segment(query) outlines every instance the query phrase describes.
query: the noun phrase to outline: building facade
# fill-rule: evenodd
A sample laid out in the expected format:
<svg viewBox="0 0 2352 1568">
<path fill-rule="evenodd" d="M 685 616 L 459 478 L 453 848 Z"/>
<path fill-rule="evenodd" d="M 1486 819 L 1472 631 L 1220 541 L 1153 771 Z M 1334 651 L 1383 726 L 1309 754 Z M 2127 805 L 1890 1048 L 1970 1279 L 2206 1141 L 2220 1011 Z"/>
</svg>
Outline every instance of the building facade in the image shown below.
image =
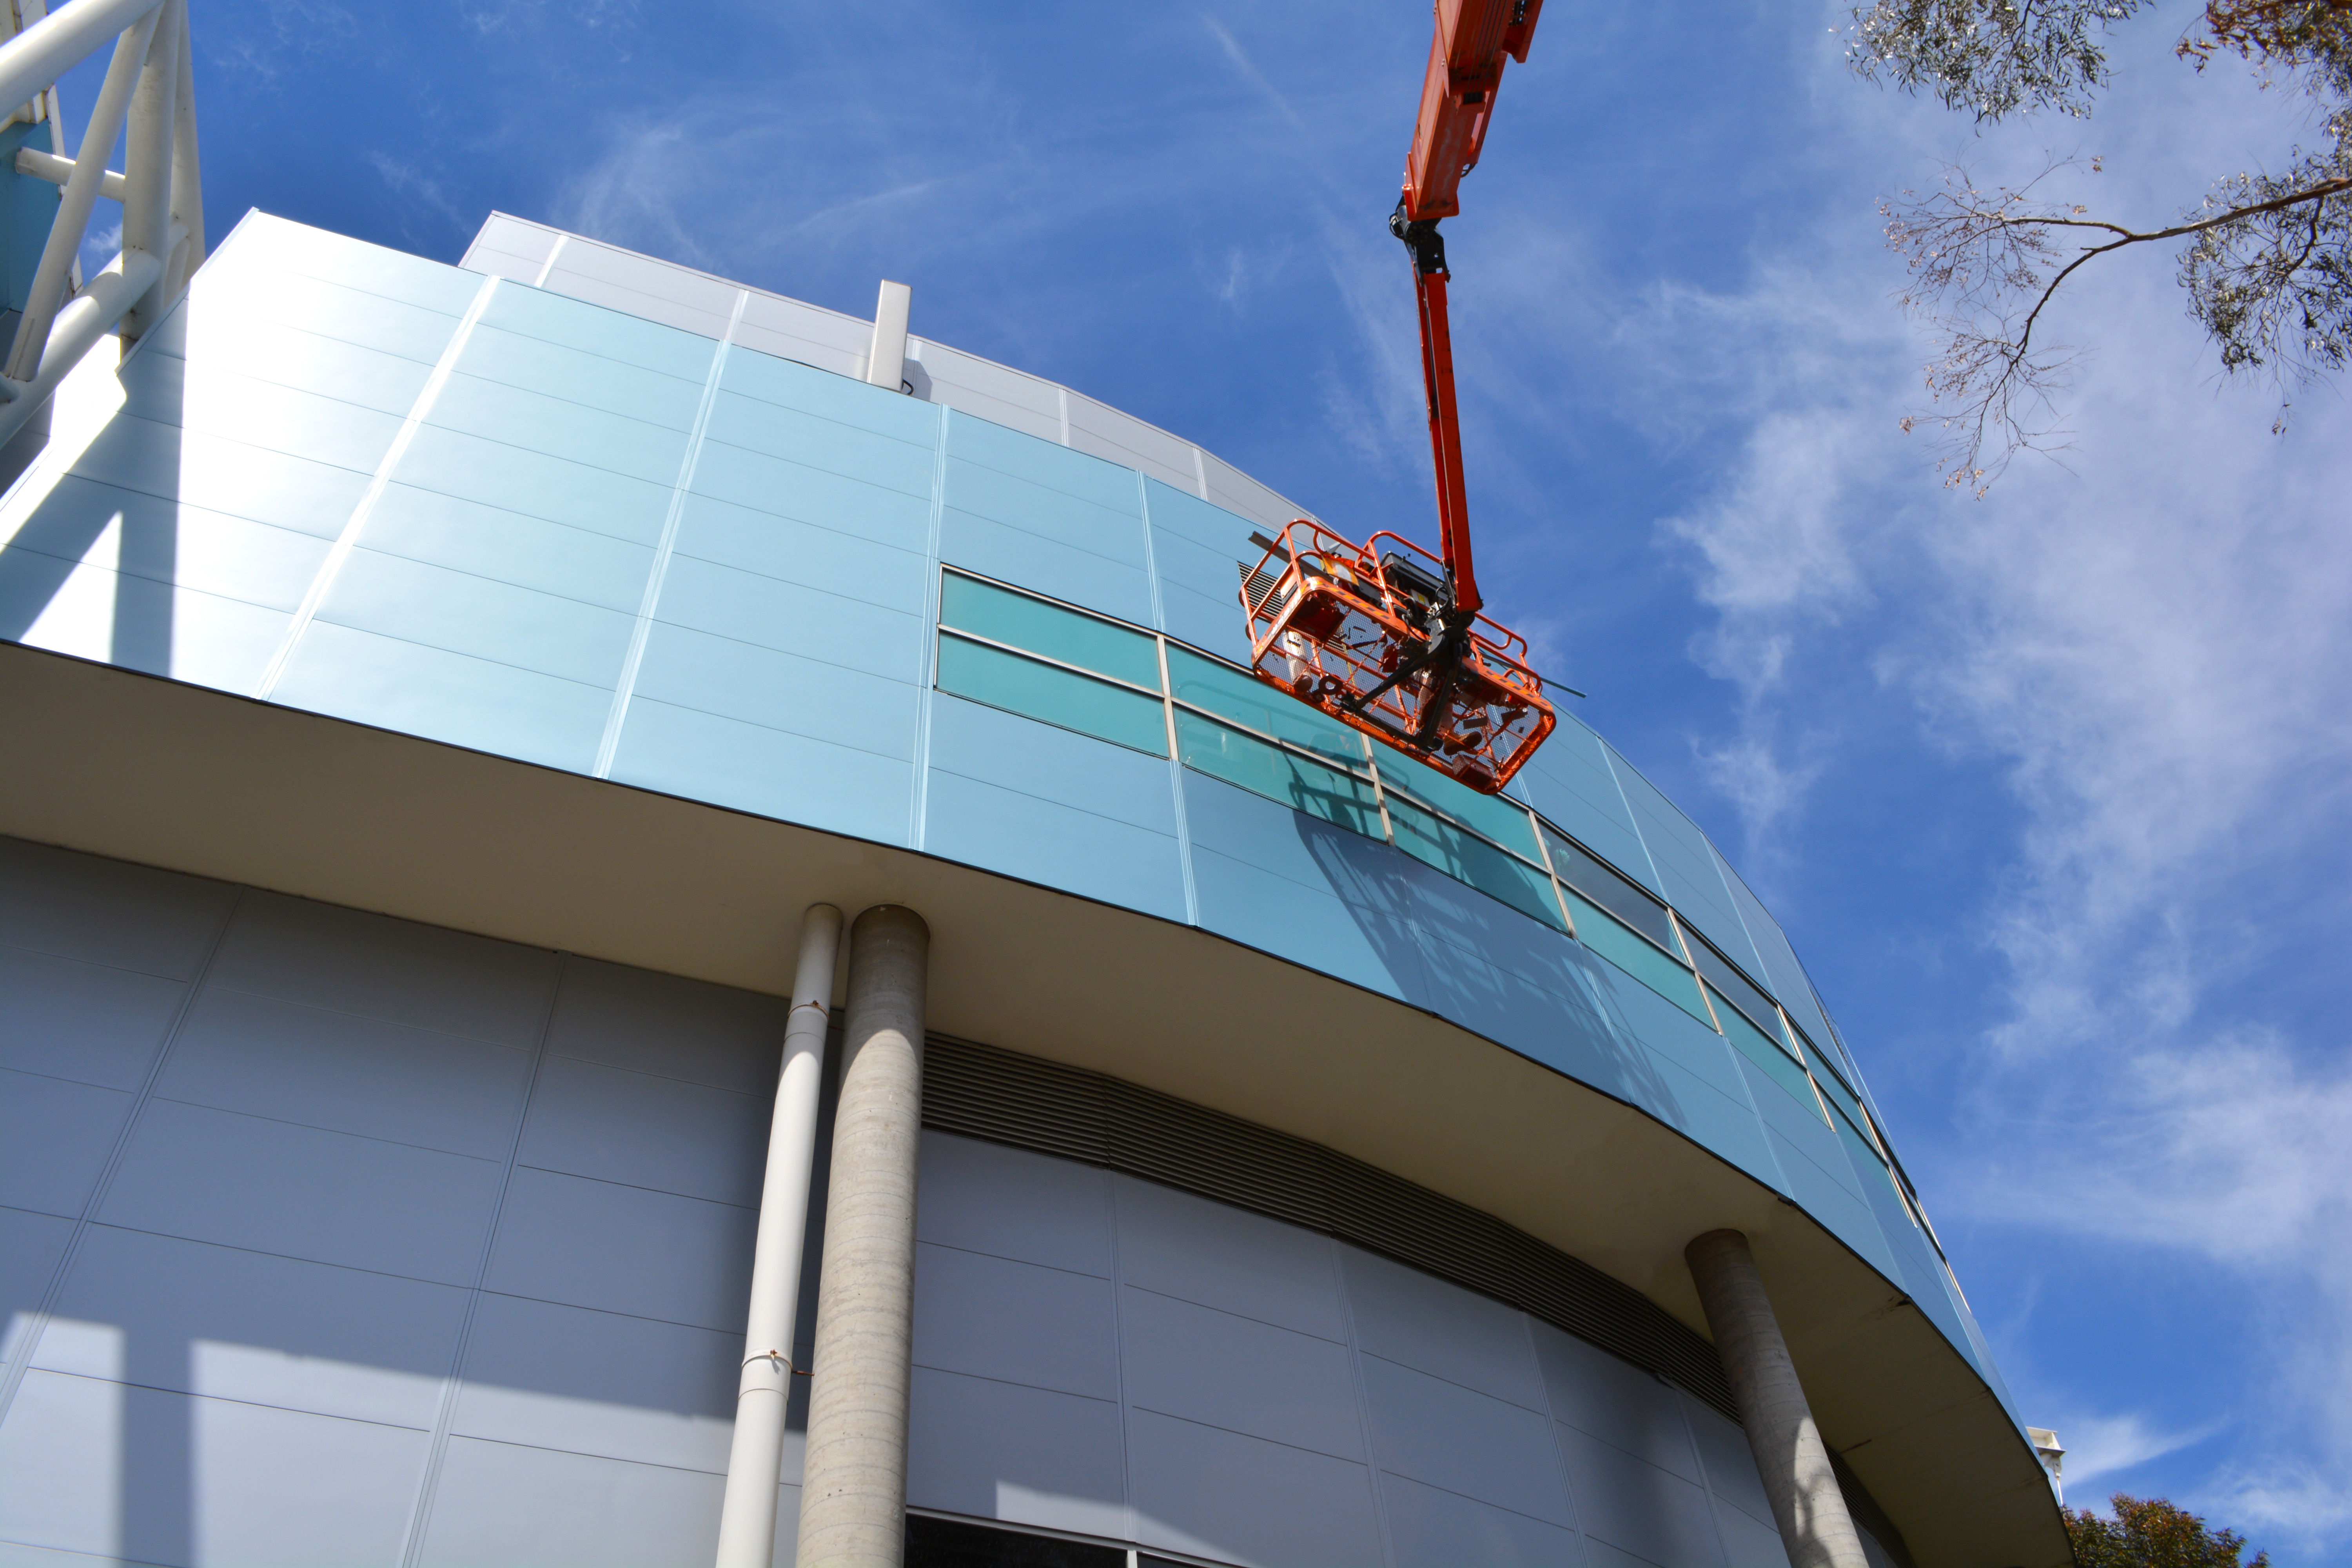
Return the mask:
<svg viewBox="0 0 2352 1568">
<path fill-rule="evenodd" d="M 793 1562 L 799 1520 L 900 1479 L 909 1563 L 2053 1565 L 2070 1561 L 2048 1482 L 1853 1061 L 1778 926 L 1706 837 L 1612 747 L 1569 717 L 1505 797 L 1476 796 L 1255 683 L 1234 592 L 1252 537 L 1303 512 L 1197 447 L 1068 390 L 919 338 L 499 215 L 452 268 L 256 214 L 220 243 L 162 322 L 60 387 L 45 445 L 0 502 L 0 1563 L 709 1563 L 743 1507 L 738 1393 L 772 1375 L 783 1414 L 772 1561 Z M 781 1198 L 780 1065 L 802 1003 L 808 1195 Z M 848 918 L 837 947 L 804 944 L 817 906 Z M 887 921 L 918 935 L 885 984 Z M 898 1286 L 887 1212 L 911 1225 Z"/>
</svg>

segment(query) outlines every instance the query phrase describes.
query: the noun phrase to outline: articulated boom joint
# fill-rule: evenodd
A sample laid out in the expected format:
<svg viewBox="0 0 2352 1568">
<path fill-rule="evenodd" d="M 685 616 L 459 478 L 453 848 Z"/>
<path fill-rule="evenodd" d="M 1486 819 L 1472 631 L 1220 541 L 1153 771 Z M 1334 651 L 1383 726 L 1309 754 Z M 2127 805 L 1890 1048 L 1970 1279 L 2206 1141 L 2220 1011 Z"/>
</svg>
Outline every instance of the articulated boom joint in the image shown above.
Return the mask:
<svg viewBox="0 0 2352 1568">
<path fill-rule="evenodd" d="M 1437 218 L 1414 219 L 1409 216 L 1406 202 L 1402 197 L 1388 221 L 1391 232 L 1406 246 L 1412 256 L 1416 275 L 1450 277 L 1443 237 L 1439 231 Z"/>
</svg>

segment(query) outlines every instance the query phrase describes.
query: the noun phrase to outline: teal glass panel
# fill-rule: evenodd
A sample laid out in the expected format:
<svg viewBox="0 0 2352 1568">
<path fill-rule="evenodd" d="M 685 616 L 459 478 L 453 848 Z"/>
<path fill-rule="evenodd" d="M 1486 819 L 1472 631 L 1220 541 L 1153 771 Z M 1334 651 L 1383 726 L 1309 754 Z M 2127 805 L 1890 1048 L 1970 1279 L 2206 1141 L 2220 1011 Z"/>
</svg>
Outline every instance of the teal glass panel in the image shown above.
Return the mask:
<svg viewBox="0 0 2352 1568">
<path fill-rule="evenodd" d="M 957 574 L 946 573 L 942 578 L 940 624 L 1156 690 L 1160 687 L 1156 644 L 1151 637 Z"/>
<path fill-rule="evenodd" d="M 1571 889 L 1563 889 L 1575 922 L 1575 936 L 1592 952 L 1680 1006 L 1713 1029 L 1714 1022 L 1700 994 L 1696 978 L 1685 964 Z"/>
<path fill-rule="evenodd" d="M 1168 649 L 1169 675 L 1176 700 L 1359 768 L 1364 758 L 1363 742 L 1357 731 L 1262 682 L 1247 671 L 1171 647 Z"/>
<path fill-rule="evenodd" d="M 1823 1116 L 1804 1069 L 1790 1055 L 1787 1050 L 1753 1026 L 1738 1010 L 1727 1005 L 1721 994 L 1709 989 L 1717 1005 L 1717 1016 L 1732 1044 L 1818 1118 Z"/>
<path fill-rule="evenodd" d="M 1390 792 L 1390 816 L 1397 846 L 1417 858 L 1556 930 L 1567 930 L 1552 893 L 1550 879 L 1542 870 L 1521 861 L 1429 811 L 1411 804 Z"/>
<path fill-rule="evenodd" d="M 1569 887 L 1671 952 L 1678 946 L 1665 907 L 1643 890 L 1637 884 L 1548 826 L 1543 832 L 1555 874 Z"/>
<path fill-rule="evenodd" d="M 1892 1190 L 1896 1184 L 1876 1152 L 1861 1133 L 1842 1117 L 1837 1120 L 1836 1129 L 1860 1177 L 1865 1184 L 1871 1182 L 1873 1173 Z M 1896 1202 L 1907 1211 L 1907 1205 L 1902 1205 L 1898 1193 Z"/>
<path fill-rule="evenodd" d="M 1701 974 L 1718 994 L 1726 996 L 1763 1033 L 1777 1039 L 1780 1035 L 1779 1013 L 1769 997 L 1718 953 L 1701 937 L 1690 943 L 1693 958 Z"/>
<path fill-rule="evenodd" d="M 1402 793 L 1529 859 L 1538 858 L 1533 818 L 1522 805 L 1506 796 L 1484 795 L 1399 753 L 1384 749 L 1376 755 L 1382 782 L 1391 794 Z"/>
<path fill-rule="evenodd" d="M 1315 762 L 1227 727 L 1180 710 L 1177 714 L 1180 756 L 1186 766 L 1376 840 L 1384 838 L 1378 804 L 1370 783 Z"/>
<path fill-rule="evenodd" d="M 1160 757 L 1167 756 L 1164 709 L 1159 700 L 1091 678 L 943 633 L 940 639 L 938 689 L 991 706 Z"/>
<path fill-rule="evenodd" d="M 1824 1095 L 1851 1121 L 1858 1127 L 1865 1123 L 1867 1120 L 1858 1100 L 1817 1050 L 1804 1049 L 1803 1055 Z M 1796 1037 L 1801 1046 L 1811 1045 L 1800 1035 Z"/>
</svg>

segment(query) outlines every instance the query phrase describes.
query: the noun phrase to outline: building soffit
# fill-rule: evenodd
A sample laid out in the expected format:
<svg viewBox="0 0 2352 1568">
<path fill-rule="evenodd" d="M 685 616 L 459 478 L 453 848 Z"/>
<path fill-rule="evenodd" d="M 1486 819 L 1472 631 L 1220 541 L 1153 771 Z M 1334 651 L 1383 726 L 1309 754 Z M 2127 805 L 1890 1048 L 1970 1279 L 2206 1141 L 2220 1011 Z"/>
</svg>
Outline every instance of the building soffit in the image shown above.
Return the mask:
<svg viewBox="0 0 2352 1568">
<path fill-rule="evenodd" d="M 0 644 L 0 730 L 11 736 L 12 764 L 0 778 L 0 833 L 775 994 L 790 989 L 792 938 L 809 902 L 919 908 L 934 930 L 929 1023 L 939 1030 L 1105 1073 L 1321 1143 L 1496 1215 L 1639 1289 L 1705 1336 L 1706 1325 L 1681 1254 L 1689 1237 L 1726 1225 L 1749 1233 L 1822 1432 L 1901 1528 L 1922 1568 L 1992 1568 L 2069 1562 L 2063 1531 L 2040 1465 L 1984 1383 L 1903 1293 L 1792 1203 L 1648 1114 L 1423 1011 L 1202 931 L 930 857 L 15 646 Z"/>
</svg>

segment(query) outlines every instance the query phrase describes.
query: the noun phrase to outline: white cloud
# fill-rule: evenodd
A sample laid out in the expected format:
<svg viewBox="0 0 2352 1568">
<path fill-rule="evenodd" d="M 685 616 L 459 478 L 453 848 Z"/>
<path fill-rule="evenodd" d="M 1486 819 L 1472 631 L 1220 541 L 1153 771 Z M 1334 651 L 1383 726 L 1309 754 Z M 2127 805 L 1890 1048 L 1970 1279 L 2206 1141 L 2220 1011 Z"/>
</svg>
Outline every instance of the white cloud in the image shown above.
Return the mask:
<svg viewBox="0 0 2352 1568">
<path fill-rule="evenodd" d="M 2211 1427 L 2183 1431 L 2158 1431 L 2136 1414 L 2110 1416 L 2080 1414 L 2061 1421 L 2054 1429 L 2065 1450 L 2062 1471 L 2070 1507 L 2095 1506 L 2094 1485 L 2105 1479 L 2119 1476 L 2148 1461 L 2176 1451 L 2211 1435 Z"/>
<path fill-rule="evenodd" d="M 1739 692 L 1734 734 L 1699 742 L 1700 758 L 1766 858 L 1834 751 L 1805 689 L 1834 658 L 1860 659 L 1955 763 L 2000 775 L 2021 824 L 2016 851 L 1979 924 L 2009 976 L 1999 1020 L 1960 1071 L 1959 1156 L 1935 1159 L 1941 1208 L 2042 1233 L 2167 1250 L 2215 1268 L 2268 1304 L 2245 1404 L 2187 1432 L 2133 1411 L 2077 1420 L 2069 1482 L 2127 1471 L 2231 1424 L 2235 1457 L 2203 1489 L 2240 1517 L 2317 1540 L 2352 1526 L 2352 1342 L 2341 1321 L 2352 1278 L 2339 1241 L 2352 1217 L 2352 1081 L 2340 1024 L 2274 1010 L 2217 1025 L 2215 1005 L 2284 948 L 2323 952 L 2307 921 L 2342 919 L 2352 793 L 2352 535 L 2342 527 L 2352 463 L 2343 398 L 2311 398 L 2287 439 L 2270 435 L 2267 389 L 2220 386 L 2161 256 L 2085 275 L 2062 322 L 2090 352 L 2070 399 L 2076 437 L 2063 464 L 2024 458 L 1982 503 L 1943 491 L 1887 430 L 1910 396 L 1921 345 L 1885 327 L 1893 266 L 1841 216 L 1847 236 L 1759 251 L 1747 286 L 1722 295 L 1658 290 L 1621 340 L 1633 356 L 1707 356 L 1699 368 L 1661 382 L 1652 430 L 1721 426 L 1719 469 L 1699 501 L 1661 523 L 1714 618 L 1693 654 Z M 2214 149 L 2258 140 L 2269 109 L 2137 63 L 2146 85 L 2093 127 L 2121 177 L 2102 197 L 2147 216 L 2171 192 L 2201 190 Z M 1906 103 L 1823 83 L 1844 138 L 1894 170 L 1920 149 L 1924 119 Z M 1988 155 L 2039 160 L 2019 138 Z M 1985 1159 L 2002 1148 L 2032 1149 L 2031 1162 Z"/>
</svg>

